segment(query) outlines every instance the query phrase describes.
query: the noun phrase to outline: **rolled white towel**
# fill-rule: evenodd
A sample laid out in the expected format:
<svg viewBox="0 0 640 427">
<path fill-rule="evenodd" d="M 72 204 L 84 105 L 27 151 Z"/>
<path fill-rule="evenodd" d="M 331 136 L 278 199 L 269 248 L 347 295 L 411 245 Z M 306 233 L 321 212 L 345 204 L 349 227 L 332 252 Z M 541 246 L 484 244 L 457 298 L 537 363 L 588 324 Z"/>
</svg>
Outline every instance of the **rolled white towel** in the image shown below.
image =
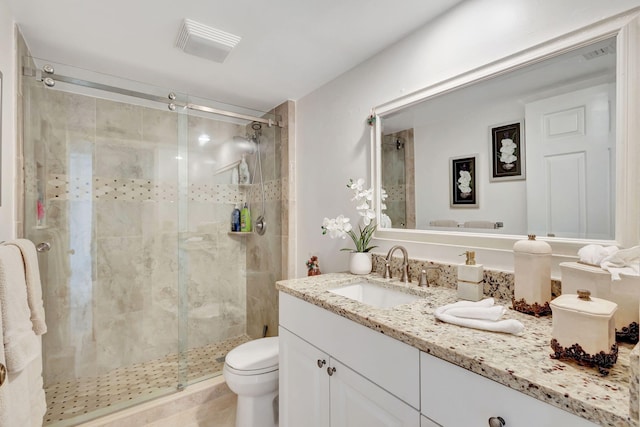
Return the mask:
<svg viewBox="0 0 640 427">
<path fill-rule="evenodd" d="M 434 314 L 437 319 L 442 321 L 460 326 L 490 331 L 517 334 L 523 333 L 524 325 L 517 320 L 513 319 L 498 320 L 506 310 L 501 306 L 494 306 L 494 301 L 491 297 L 477 302 L 462 301 L 437 308 Z M 458 317 L 453 313 L 461 313 L 468 317 Z M 478 316 L 486 316 L 481 318 L 468 316 Z M 495 317 L 499 311 L 500 315 Z"/>
<path fill-rule="evenodd" d="M 615 246 L 609 246 L 605 247 L 600 245 L 592 244 L 583 247 L 577 252 L 581 262 L 592 265 L 600 266 L 603 260 L 608 257 L 617 252 L 618 252 L 618 248 Z"/>
</svg>

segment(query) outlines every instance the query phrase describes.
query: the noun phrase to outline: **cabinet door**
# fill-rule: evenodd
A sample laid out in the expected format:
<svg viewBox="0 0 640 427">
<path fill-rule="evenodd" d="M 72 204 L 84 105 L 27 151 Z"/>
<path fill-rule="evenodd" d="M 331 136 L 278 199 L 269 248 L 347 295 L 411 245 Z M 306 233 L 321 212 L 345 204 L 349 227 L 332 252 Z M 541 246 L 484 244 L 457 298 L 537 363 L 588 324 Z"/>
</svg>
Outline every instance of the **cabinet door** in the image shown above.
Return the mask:
<svg viewBox="0 0 640 427">
<path fill-rule="evenodd" d="M 329 383 L 330 377 L 326 371 L 329 364 L 329 356 L 312 345 L 280 326 L 279 331 L 279 426 L 284 427 L 297 427 L 301 426 L 318 427 L 329 427 Z"/>
<path fill-rule="evenodd" d="M 418 427 L 420 423 L 420 415 L 418 411 L 368 380 L 332 358 L 330 362 L 330 368 L 333 372 L 330 378 L 331 414 L 331 427 L 352 427 L 356 426 L 379 427 Z"/>
<path fill-rule="evenodd" d="M 421 409 L 423 414 L 442 426 L 488 426 L 489 417 L 502 417 L 506 422 L 506 426 L 527 427 L 552 426 L 575 427 L 597 427 L 594 423 L 529 396 L 467 370 L 425 353 L 421 353 Z"/>
</svg>

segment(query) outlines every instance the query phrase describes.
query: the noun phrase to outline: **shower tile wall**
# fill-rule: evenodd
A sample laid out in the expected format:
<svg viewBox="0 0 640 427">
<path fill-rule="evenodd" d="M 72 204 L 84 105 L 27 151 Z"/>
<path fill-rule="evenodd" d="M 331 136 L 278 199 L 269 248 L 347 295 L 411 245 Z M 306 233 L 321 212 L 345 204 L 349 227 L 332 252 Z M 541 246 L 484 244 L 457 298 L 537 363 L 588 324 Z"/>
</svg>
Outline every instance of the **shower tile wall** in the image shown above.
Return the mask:
<svg viewBox="0 0 640 427">
<path fill-rule="evenodd" d="M 268 128 L 263 126 L 260 142 L 260 151 L 262 158 L 262 171 L 265 184 L 265 200 L 264 215 L 267 226 L 265 234 L 261 236 L 253 235 L 247 242 L 247 334 L 253 338 L 263 337 L 266 325 L 266 336 L 276 336 L 278 329 L 278 303 L 275 281 L 282 279 L 282 210 L 282 160 L 283 144 L 281 136 L 284 131 L 277 127 Z M 253 186 L 250 198 L 253 206 L 252 211 L 254 221 L 262 209 L 261 190 L 259 184 Z M 257 182 L 259 183 L 259 171 L 253 170 Z M 255 155 L 250 157 L 252 165 L 255 159 Z M 286 116 L 283 120 L 286 124 Z"/>
<path fill-rule="evenodd" d="M 415 201 L 414 168 L 413 129 L 408 129 L 383 136 L 382 151 L 382 178 L 383 186 L 387 193 L 388 197 L 385 203 L 387 207 L 386 213 L 390 218 L 394 228 L 415 228 Z M 401 146 L 396 144 L 399 139 Z"/>
<path fill-rule="evenodd" d="M 236 186 L 229 185 L 229 173 L 213 177 L 211 148 L 215 143 L 247 132 L 243 125 L 190 116 L 188 120 L 189 136 L 189 159 L 178 159 L 177 113 L 47 89 L 33 82 L 26 85 L 25 134 L 34 141 L 25 151 L 27 182 L 36 183 L 27 187 L 25 201 L 27 234 L 30 239 L 51 241 L 53 249 L 41 259 L 49 331 L 44 337 L 45 365 L 45 384 L 98 375 L 120 367 L 155 359 L 178 351 L 178 252 L 183 251 L 187 271 L 189 311 L 188 348 L 194 348 L 242 335 L 246 332 L 246 251 L 280 253 L 279 246 L 258 248 L 244 239 L 228 235 L 230 213 L 234 203 L 248 197 Z M 188 229 L 178 234 L 178 161 L 188 161 Z M 212 138 L 208 145 L 199 145 L 198 135 L 206 131 Z M 44 201 L 44 215 L 39 219 L 35 209 L 38 198 Z M 280 217 L 268 211 L 275 232 Z"/>
</svg>

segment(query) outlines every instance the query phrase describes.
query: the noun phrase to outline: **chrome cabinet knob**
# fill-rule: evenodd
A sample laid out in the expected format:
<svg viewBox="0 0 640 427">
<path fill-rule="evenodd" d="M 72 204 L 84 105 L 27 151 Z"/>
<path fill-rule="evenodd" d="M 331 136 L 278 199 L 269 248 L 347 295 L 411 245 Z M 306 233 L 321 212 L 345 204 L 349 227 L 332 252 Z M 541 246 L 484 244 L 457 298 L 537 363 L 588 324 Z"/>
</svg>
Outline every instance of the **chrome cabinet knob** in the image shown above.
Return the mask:
<svg viewBox="0 0 640 427">
<path fill-rule="evenodd" d="M 489 425 L 489 427 L 502 427 L 506 425 L 506 424 L 503 418 L 501 417 L 492 417 L 488 419 Z"/>
<path fill-rule="evenodd" d="M 336 372 L 336 368 L 334 367 L 327 367 L 327 372 L 329 376 L 331 376 Z"/>
<path fill-rule="evenodd" d="M 318 358 L 317 363 L 318 368 L 322 368 L 326 363 L 326 361 L 324 360 L 319 359 Z"/>
<path fill-rule="evenodd" d="M 0 386 L 2 386 L 6 380 L 7 372 L 6 368 L 4 364 L 0 363 Z"/>
</svg>

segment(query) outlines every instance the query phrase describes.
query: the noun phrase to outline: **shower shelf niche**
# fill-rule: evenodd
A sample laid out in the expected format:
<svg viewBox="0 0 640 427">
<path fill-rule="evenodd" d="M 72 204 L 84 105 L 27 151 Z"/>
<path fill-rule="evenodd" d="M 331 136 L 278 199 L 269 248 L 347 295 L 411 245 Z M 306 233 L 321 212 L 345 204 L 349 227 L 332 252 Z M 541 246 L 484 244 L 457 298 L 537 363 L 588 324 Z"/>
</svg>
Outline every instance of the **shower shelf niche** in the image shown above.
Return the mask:
<svg viewBox="0 0 640 427">
<path fill-rule="evenodd" d="M 237 232 L 229 231 L 228 234 L 231 235 L 249 235 L 254 233 L 252 231 L 246 232 Z"/>
</svg>

